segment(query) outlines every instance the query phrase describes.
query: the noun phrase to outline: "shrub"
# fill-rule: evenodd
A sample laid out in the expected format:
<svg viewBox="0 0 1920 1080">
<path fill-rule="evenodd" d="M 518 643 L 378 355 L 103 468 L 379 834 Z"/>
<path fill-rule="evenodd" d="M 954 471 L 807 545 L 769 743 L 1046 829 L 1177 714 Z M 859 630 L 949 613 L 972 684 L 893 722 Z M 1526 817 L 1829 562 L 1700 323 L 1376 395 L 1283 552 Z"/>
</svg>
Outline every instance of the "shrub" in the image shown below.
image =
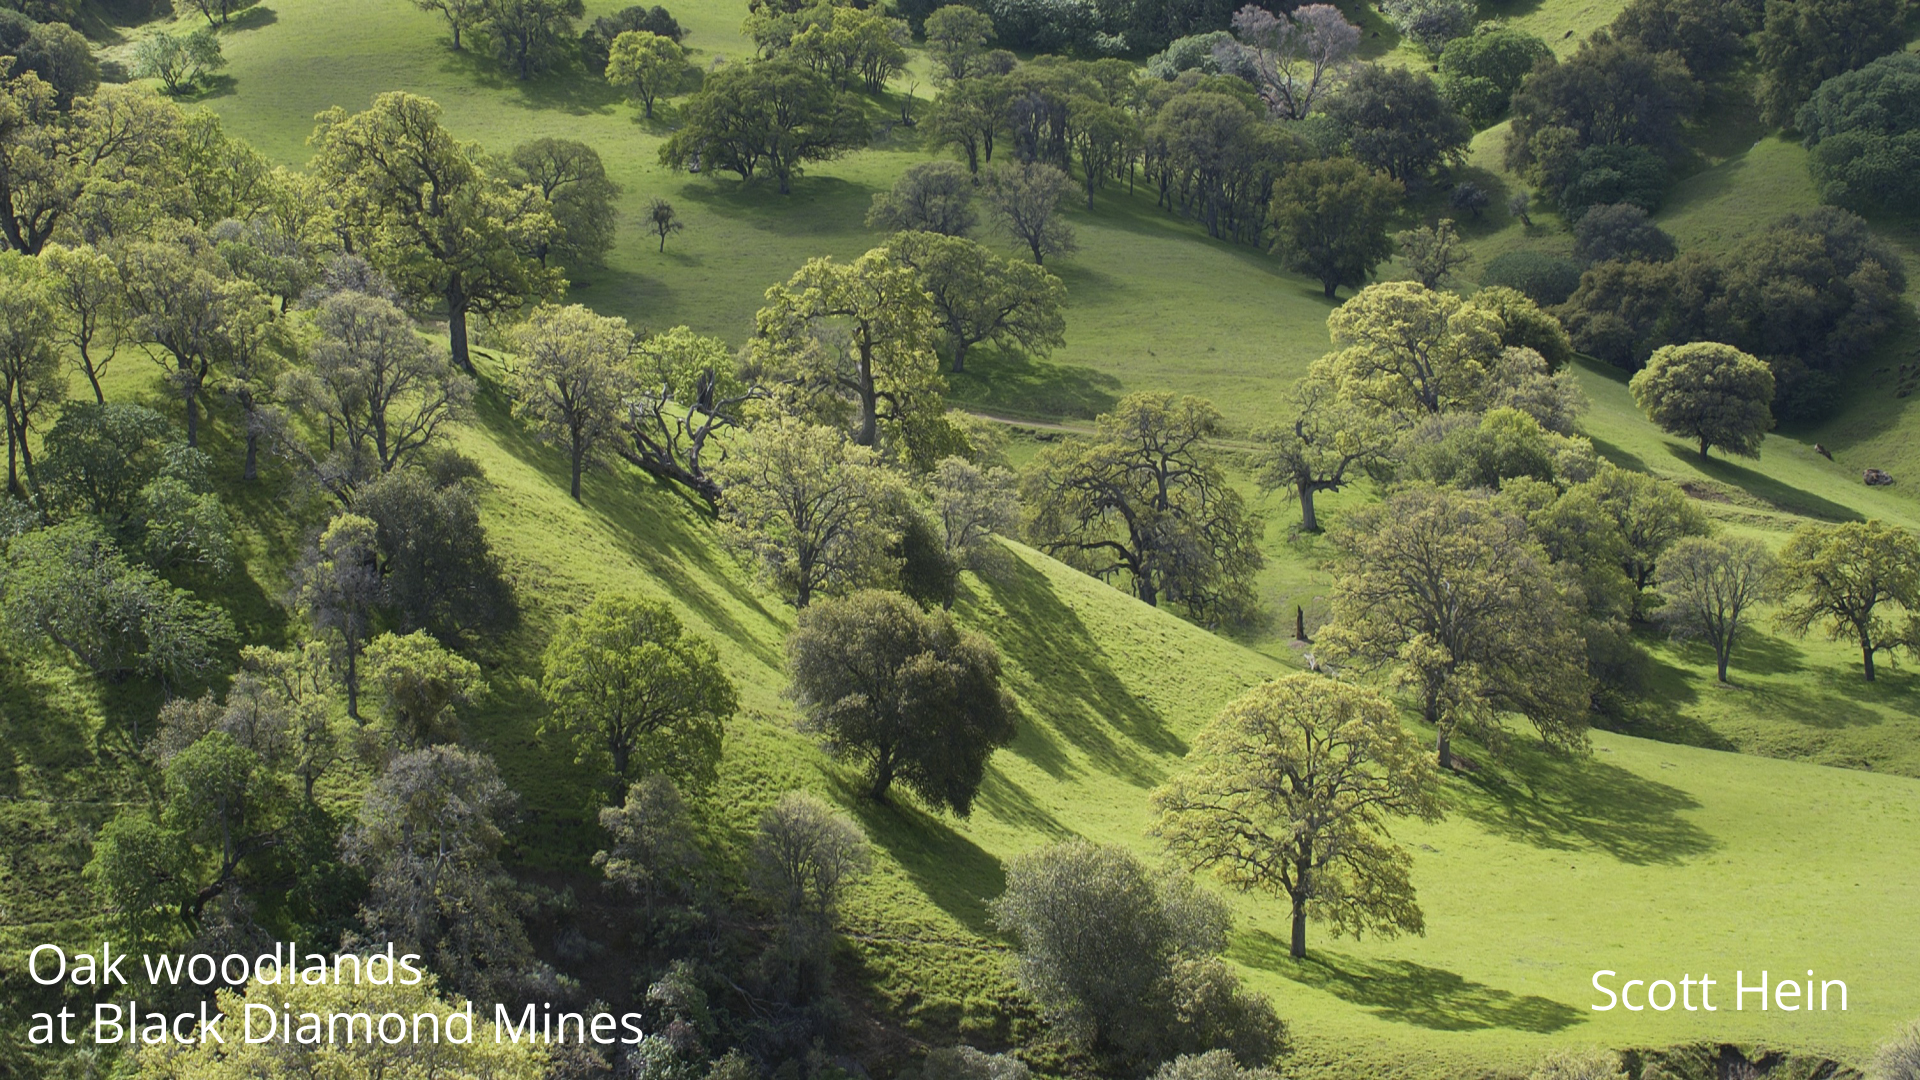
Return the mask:
<svg viewBox="0 0 1920 1080">
<path fill-rule="evenodd" d="M 1441 90 L 1458 111 L 1478 128 L 1489 126 L 1507 113 L 1513 93 L 1538 63 L 1552 60 L 1552 51 L 1542 39 L 1493 23 L 1478 26 L 1473 34 L 1448 41 L 1439 58 Z"/>
<path fill-rule="evenodd" d="M 1574 227 L 1574 253 L 1576 258 L 1588 263 L 1615 261 L 1665 261 L 1675 257 L 1677 249 L 1672 237 L 1652 223 L 1644 209 L 1633 204 L 1618 203 L 1594 206 L 1583 215 Z"/>
<path fill-rule="evenodd" d="M 1515 289 L 1542 306 L 1553 306 L 1566 301 L 1581 283 L 1580 266 L 1570 258 L 1530 249 L 1522 249 L 1501 254 L 1488 261 L 1482 274 L 1481 282 L 1485 286 L 1503 286 Z"/>
</svg>

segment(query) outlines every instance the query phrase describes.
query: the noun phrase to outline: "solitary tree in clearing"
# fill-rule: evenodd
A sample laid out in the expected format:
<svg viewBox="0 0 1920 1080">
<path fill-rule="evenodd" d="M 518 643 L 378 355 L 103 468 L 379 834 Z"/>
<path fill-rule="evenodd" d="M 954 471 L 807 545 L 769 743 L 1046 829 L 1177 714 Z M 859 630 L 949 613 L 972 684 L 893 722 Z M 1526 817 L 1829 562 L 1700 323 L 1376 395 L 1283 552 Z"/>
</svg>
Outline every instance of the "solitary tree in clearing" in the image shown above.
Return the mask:
<svg viewBox="0 0 1920 1080">
<path fill-rule="evenodd" d="M 1264 683 L 1227 707 L 1198 737 L 1190 758 L 1195 767 L 1152 794 L 1159 816 L 1155 829 L 1177 860 L 1193 871 L 1210 870 L 1240 891 L 1267 891 L 1288 897 L 1292 914 L 1290 956 L 1305 957 L 1307 919 L 1330 923 L 1336 934 L 1424 932 L 1424 922 L 1409 875 L 1410 857 L 1388 840 L 1387 819 L 1408 816 L 1430 821 L 1441 817 L 1434 767 L 1400 723 L 1393 704 L 1374 692 L 1309 673 Z"/>
<path fill-rule="evenodd" d="M 1632 378 L 1628 388 L 1649 419 L 1668 433 L 1696 440 L 1703 459 L 1715 445 L 1734 455 L 1757 458 L 1763 438 L 1775 423 L 1769 407 L 1775 392 L 1774 374 L 1764 362 L 1730 345 L 1711 342 L 1698 342 L 1664 347 L 1653 353 L 1646 367 Z"/>
<path fill-rule="evenodd" d="M 680 220 L 674 207 L 667 200 L 656 197 L 649 201 L 647 212 L 648 228 L 657 235 L 659 240 L 659 252 L 664 253 L 664 247 L 668 236 L 685 228 L 684 223 Z"/>
</svg>

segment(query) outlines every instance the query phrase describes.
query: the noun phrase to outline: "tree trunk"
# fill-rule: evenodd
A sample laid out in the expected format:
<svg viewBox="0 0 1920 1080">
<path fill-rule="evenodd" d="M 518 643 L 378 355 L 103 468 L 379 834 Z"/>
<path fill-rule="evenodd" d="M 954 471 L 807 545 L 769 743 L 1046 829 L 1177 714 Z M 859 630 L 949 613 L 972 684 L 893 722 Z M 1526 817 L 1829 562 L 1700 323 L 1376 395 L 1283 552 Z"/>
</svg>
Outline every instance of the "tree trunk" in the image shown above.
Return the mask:
<svg viewBox="0 0 1920 1080">
<path fill-rule="evenodd" d="M 1865 679 L 1871 681 L 1875 681 L 1874 648 L 1869 639 L 1864 634 L 1862 648 Z"/>
<path fill-rule="evenodd" d="M 5 421 L 8 445 L 8 456 L 7 489 L 10 494 L 24 496 L 18 480 L 18 454 L 20 439 L 10 399 L 6 404 Z"/>
<path fill-rule="evenodd" d="M 448 287 L 446 298 L 448 312 L 450 353 L 457 366 L 467 374 L 475 374 L 470 356 L 468 342 L 467 309 L 469 303 L 457 283 Z"/>
<path fill-rule="evenodd" d="M 1295 640 L 1303 642 L 1309 642 L 1310 640 L 1306 634 L 1304 623 L 1304 612 L 1303 607 L 1296 605 L 1296 629 Z"/>
<path fill-rule="evenodd" d="M 1719 652 L 1717 665 L 1718 669 L 1718 681 L 1723 684 L 1728 684 L 1730 680 L 1728 679 L 1729 659 L 1728 651 Z"/>
<path fill-rule="evenodd" d="M 570 487 L 570 493 L 573 500 L 578 504 L 581 500 L 581 482 L 584 448 L 577 436 L 572 445 L 570 457 L 571 474 Z"/>
<path fill-rule="evenodd" d="M 185 410 L 187 445 L 191 448 L 197 448 L 197 438 L 199 422 L 198 391 L 197 381 L 189 381 L 183 390 Z"/>
<path fill-rule="evenodd" d="M 245 453 L 243 469 L 243 481 L 250 481 L 257 479 L 257 466 L 258 434 L 250 429 L 245 438 Z"/>
<path fill-rule="evenodd" d="M 358 691 L 357 650 L 350 639 L 347 643 L 347 673 L 344 681 L 348 700 L 348 716 L 364 727 L 364 722 L 358 711 Z"/>
<path fill-rule="evenodd" d="M 1289 950 L 1290 957 L 1294 959 L 1304 959 L 1306 955 L 1306 896 L 1302 893 L 1296 893 L 1292 898 L 1291 936 Z"/>
<path fill-rule="evenodd" d="M 1453 761 L 1450 748 L 1450 729 L 1444 725 L 1437 728 L 1437 756 L 1438 764 L 1441 769 L 1451 771 L 1453 767 Z"/>
<path fill-rule="evenodd" d="M 956 337 L 955 341 L 951 371 L 957 374 L 963 372 L 966 355 L 969 347 L 964 339 Z"/>
<path fill-rule="evenodd" d="M 876 763 L 875 775 L 867 796 L 877 803 L 884 804 L 888 803 L 887 794 L 894 775 L 894 767 L 890 755 L 883 755 Z"/>
<path fill-rule="evenodd" d="M 1337 299 L 1336 295 L 1338 286 L 1337 282 L 1323 282 L 1323 290 L 1324 294 L 1327 299 Z"/>
<path fill-rule="evenodd" d="M 1311 482 L 1303 482 L 1297 485 L 1298 496 L 1301 508 L 1301 527 L 1304 532 L 1317 533 L 1321 530 L 1318 526 L 1314 500 L 1315 488 Z"/>
<path fill-rule="evenodd" d="M 105 400 L 103 391 L 95 367 L 86 348 L 82 347 L 80 351 L 83 363 L 83 370 L 96 397 L 96 404 L 104 404 Z"/>
<path fill-rule="evenodd" d="M 1699 453 L 1703 460 L 1710 460 L 1710 442 L 1705 438 L 1699 439 Z"/>
</svg>

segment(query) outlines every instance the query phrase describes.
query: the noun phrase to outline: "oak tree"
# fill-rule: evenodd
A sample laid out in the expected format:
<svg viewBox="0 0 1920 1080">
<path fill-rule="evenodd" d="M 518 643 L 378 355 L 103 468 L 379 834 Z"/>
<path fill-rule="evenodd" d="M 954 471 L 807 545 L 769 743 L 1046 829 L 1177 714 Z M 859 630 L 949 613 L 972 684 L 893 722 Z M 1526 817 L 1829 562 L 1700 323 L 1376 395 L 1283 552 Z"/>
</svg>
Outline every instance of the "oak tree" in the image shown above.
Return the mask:
<svg viewBox="0 0 1920 1080">
<path fill-rule="evenodd" d="M 1238 890 L 1269 892 L 1285 897 L 1291 908 L 1290 956 L 1305 956 L 1307 920 L 1330 923 L 1334 933 L 1424 934 L 1424 921 L 1409 874 L 1411 857 L 1389 839 L 1388 824 L 1394 816 L 1436 820 L 1441 814 L 1434 768 L 1401 725 L 1394 705 L 1375 692 L 1314 674 L 1298 674 L 1262 684 L 1225 708 L 1196 738 L 1188 769 L 1153 793 L 1157 833 L 1178 862 L 1194 872 L 1209 870 Z"/>
<path fill-rule="evenodd" d="M 791 694 L 804 712 L 809 729 L 821 735 L 835 755 L 864 761 L 868 776 L 867 797 L 885 804 L 891 785 L 898 781 L 933 806 L 967 817 L 992 752 L 1012 741 L 1016 730 L 1013 698 L 1000 686 L 1000 654 L 986 638 L 959 630 L 944 611 L 927 611 L 900 593 L 869 589 L 814 603 L 801 612 L 785 647 Z"/>
</svg>

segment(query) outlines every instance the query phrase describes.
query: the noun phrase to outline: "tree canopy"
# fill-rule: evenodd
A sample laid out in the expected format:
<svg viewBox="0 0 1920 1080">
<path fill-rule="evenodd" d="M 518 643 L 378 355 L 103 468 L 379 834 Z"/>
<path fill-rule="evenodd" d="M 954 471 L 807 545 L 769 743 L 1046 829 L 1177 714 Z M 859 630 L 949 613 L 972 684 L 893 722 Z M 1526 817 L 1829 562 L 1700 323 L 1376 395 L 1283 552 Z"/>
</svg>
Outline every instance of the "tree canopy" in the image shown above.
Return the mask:
<svg viewBox="0 0 1920 1080">
<path fill-rule="evenodd" d="M 1287 897 L 1292 913 L 1290 956 L 1304 958 L 1308 918 L 1331 924 L 1335 933 L 1424 933 L 1424 922 L 1410 878 L 1411 858 L 1388 839 L 1388 820 L 1401 815 L 1433 820 L 1441 815 L 1434 768 L 1401 726 L 1393 703 L 1374 692 L 1309 673 L 1267 682 L 1231 704 L 1200 733 L 1189 756 L 1191 767 L 1152 794 L 1158 817 L 1155 830 L 1178 861 L 1195 872 L 1208 870 L 1242 891 L 1267 891 Z"/>
<path fill-rule="evenodd" d="M 1775 377 L 1766 364 L 1732 346 L 1711 342 L 1699 342 L 1685 345 L 1667 346 L 1655 351 L 1644 369 L 1635 375 L 1629 385 L 1636 403 L 1661 430 L 1698 442 L 1699 453 L 1704 459 L 1713 446 L 1743 457 L 1758 457 L 1761 443 L 1774 421 L 1769 405 L 1775 394 Z"/>
<path fill-rule="evenodd" d="M 866 762 L 869 798 L 885 803 L 890 786 L 898 781 L 930 804 L 967 817 L 992 751 L 1013 741 L 1016 709 L 1010 695 L 999 686 L 999 652 L 983 637 L 958 630 L 944 611 L 927 612 L 899 593 L 863 589 L 848 596 L 816 602 L 801 612 L 786 647 L 791 693 L 806 714 L 811 729 L 823 736 L 834 753 Z"/>
</svg>

